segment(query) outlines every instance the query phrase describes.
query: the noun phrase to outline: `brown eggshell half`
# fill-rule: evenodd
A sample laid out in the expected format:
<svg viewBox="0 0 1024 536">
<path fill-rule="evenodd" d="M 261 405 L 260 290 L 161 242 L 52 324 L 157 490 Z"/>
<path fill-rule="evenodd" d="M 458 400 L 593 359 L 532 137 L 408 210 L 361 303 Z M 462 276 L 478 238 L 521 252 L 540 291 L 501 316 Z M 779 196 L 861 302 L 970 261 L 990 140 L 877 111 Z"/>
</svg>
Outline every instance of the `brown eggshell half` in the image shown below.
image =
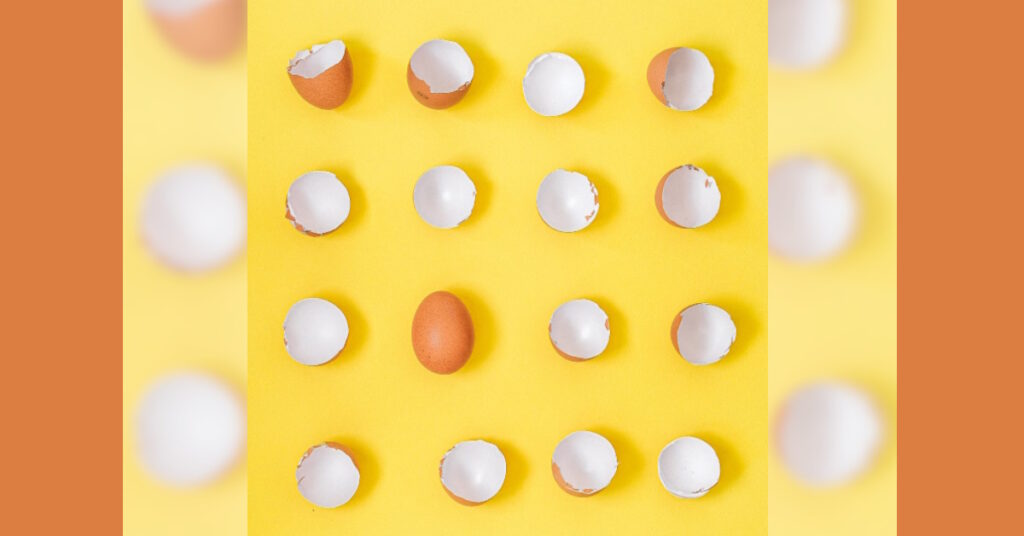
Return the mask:
<svg viewBox="0 0 1024 536">
<path fill-rule="evenodd" d="M 655 97 L 664 105 L 668 107 L 668 103 L 663 91 L 669 58 L 679 47 L 673 47 L 665 50 L 656 55 L 651 61 L 647 70 L 647 80 L 650 88 Z"/>
<path fill-rule="evenodd" d="M 342 60 L 314 78 L 307 78 L 289 73 L 292 84 L 300 95 L 309 103 L 319 108 L 330 110 L 336 108 L 345 102 L 350 94 L 353 81 L 353 68 L 350 54 L 347 46 Z"/>
<path fill-rule="evenodd" d="M 582 490 L 578 490 L 566 482 L 562 476 L 559 467 L 556 463 L 552 462 L 551 466 L 554 479 L 561 489 L 573 496 L 582 497 L 588 497 L 593 495 L 600 491 L 586 489 Z"/>
<path fill-rule="evenodd" d="M 435 93 L 431 92 L 428 84 L 416 76 L 411 66 L 411 61 L 407 68 L 407 81 L 409 89 L 416 100 L 425 106 L 434 109 L 444 109 L 452 106 L 461 101 L 468 92 L 471 85 L 472 81 L 466 83 L 453 92 L 447 93 Z"/>
<path fill-rule="evenodd" d="M 684 228 L 671 219 L 664 210 L 663 201 L 663 191 L 668 178 L 672 173 L 683 166 L 679 166 L 670 170 L 662 177 L 657 186 L 655 196 L 655 202 L 658 212 L 665 221 L 674 226 Z"/>
<path fill-rule="evenodd" d="M 472 352 L 474 341 L 474 328 L 468 309 L 458 297 L 447 291 L 437 291 L 427 296 L 416 310 L 412 325 L 412 343 L 414 352 L 421 364 L 430 371 L 440 374 L 450 374 L 461 368 L 468 360 Z"/>
<path fill-rule="evenodd" d="M 484 503 L 480 502 L 475 502 L 464 499 L 456 495 L 444 485 L 443 480 L 440 480 L 443 475 L 443 466 L 444 460 L 447 454 L 442 458 L 439 464 L 439 477 L 442 487 L 448 496 L 458 503 L 467 506 L 477 506 Z"/>
<path fill-rule="evenodd" d="M 246 9 L 245 0 L 220 0 L 209 4 L 183 16 L 175 16 L 151 11 L 151 15 L 162 34 L 180 51 L 193 58 L 205 61 L 217 60 L 225 57 L 238 48 L 244 40 L 246 24 Z"/>
</svg>

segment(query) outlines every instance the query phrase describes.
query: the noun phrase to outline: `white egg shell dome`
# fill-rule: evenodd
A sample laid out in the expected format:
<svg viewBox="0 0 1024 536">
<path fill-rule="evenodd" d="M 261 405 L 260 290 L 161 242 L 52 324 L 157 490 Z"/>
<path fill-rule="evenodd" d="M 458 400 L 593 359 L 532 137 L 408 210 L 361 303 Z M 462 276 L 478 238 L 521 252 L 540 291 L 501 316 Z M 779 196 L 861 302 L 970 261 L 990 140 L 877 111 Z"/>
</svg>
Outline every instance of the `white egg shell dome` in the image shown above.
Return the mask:
<svg viewBox="0 0 1024 536">
<path fill-rule="evenodd" d="M 773 251 L 785 258 L 796 261 L 811 261 L 822 260 L 838 255 L 849 243 L 857 230 L 859 211 L 859 202 L 847 176 L 829 163 L 817 158 L 797 156 L 784 159 L 775 165 L 770 173 L 768 181 L 768 238 Z"/>
<path fill-rule="evenodd" d="M 506 475 L 506 459 L 498 447 L 492 443 L 482 440 L 471 440 L 458 443 L 444 455 L 439 468 L 441 482 L 446 491 L 458 502 L 468 505 L 476 505 L 487 501 L 496 495 L 503 485 Z"/>
<path fill-rule="evenodd" d="M 692 111 L 700 108 L 707 103 L 713 93 L 714 77 L 714 70 L 708 58 L 702 51 L 691 48 L 682 47 L 675 50 L 669 58 L 666 69 L 664 83 L 662 91 L 669 107 L 675 110 L 686 111 Z"/>
<path fill-rule="evenodd" d="M 715 180 L 699 167 L 688 164 L 677 168 L 668 173 L 659 184 L 658 193 L 658 205 L 663 216 L 673 224 L 686 228 L 696 228 L 705 225 L 713 220 L 719 211 L 721 200 L 721 193 Z"/>
<path fill-rule="evenodd" d="M 207 484 L 222 475 L 238 462 L 244 449 L 246 417 L 242 396 L 218 378 L 199 372 L 183 372 L 168 375 L 151 384 L 143 396 L 136 414 L 136 443 L 140 461 L 147 472 L 163 483 L 174 486 L 189 487 Z"/>
<path fill-rule="evenodd" d="M 295 473 L 299 492 L 309 502 L 322 508 L 336 508 L 349 502 L 356 492 L 360 482 L 360 472 L 353 459 L 341 444 L 326 442 L 315 446 L 306 451 L 298 463 Z"/>
<path fill-rule="evenodd" d="M 455 228 L 470 217 L 474 208 L 476 196 L 476 187 L 465 171 L 455 166 L 445 165 L 432 168 L 423 174 L 418 180 L 414 188 L 413 198 L 416 211 L 423 220 L 432 226 L 443 229 Z"/>
<path fill-rule="evenodd" d="M 618 462 L 614 447 L 604 436 L 590 431 L 576 431 L 563 438 L 556 447 L 552 457 L 552 471 L 558 485 L 571 494 L 579 496 L 589 496 L 601 491 L 610 484 L 617 470 Z"/>
<path fill-rule="evenodd" d="M 841 49 L 846 39 L 848 6 L 846 0 L 768 0 L 768 52 L 771 63 L 784 69 L 808 69 L 818 67 L 830 61 Z"/>
<path fill-rule="evenodd" d="M 585 77 L 582 68 L 576 60 L 565 54 L 558 52 L 549 52 L 538 56 L 530 63 L 523 79 L 523 90 L 528 106 L 535 112 L 543 116 L 557 116 L 565 114 L 574 109 L 583 97 L 585 86 Z"/>
<path fill-rule="evenodd" d="M 659 479 L 666 490 L 674 496 L 682 498 L 697 498 L 703 496 L 719 482 L 721 469 L 719 459 L 713 447 L 700 438 L 687 436 L 678 438 L 665 446 L 659 455 L 658 462 Z"/>
<path fill-rule="evenodd" d="M 152 254 L 170 267 L 189 272 L 203 272 L 222 266 L 237 256 L 244 247 L 246 236 L 246 206 L 243 192 L 231 177 L 221 168 L 215 165 L 199 163 L 184 165 L 171 169 L 158 178 L 150 188 L 143 201 L 140 222 L 143 241 Z"/>
<path fill-rule="evenodd" d="M 550 227 L 561 232 L 573 232 L 581 230 L 591 224 L 595 219 L 599 209 L 598 194 L 596 186 L 583 174 L 558 168 L 546 176 L 538 189 L 537 198 L 538 211 L 543 221 Z"/>
<path fill-rule="evenodd" d="M 607 348 L 610 337 L 610 326 L 608 314 L 596 303 L 587 299 L 575 299 L 562 304 L 553 313 L 549 323 L 549 337 L 554 347 L 565 357 L 575 360 L 589 360 L 599 355 Z"/>
<path fill-rule="evenodd" d="M 335 304 L 321 298 L 307 298 L 297 302 L 289 309 L 284 322 L 284 341 L 287 352 L 296 361 L 305 365 L 320 365 L 328 362 L 343 350 L 349 337 L 349 326 L 346 316 Z"/>
<path fill-rule="evenodd" d="M 286 217 L 296 229 L 312 236 L 319 236 L 333 231 L 347 220 L 351 207 L 351 200 L 348 190 L 335 174 L 325 171 L 312 171 L 299 176 L 289 187 L 286 202 L 287 211 Z"/>
<path fill-rule="evenodd" d="M 728 353 L 736 337 L 736 326 L 728 312 L 717 306 L 705 303 L 690 305 L 677 316 L 672 329 L 673 343 L 682 357 L 693 365 L 707 365 L 717 362 Z"/>
<path fill-rule="evenodd" d="M 837 382 L 819 382 L 801 388 L 792 393 L 783 405 L 776 425 L 776 445 L 783 463 L 790 473 L 802 481 L 813 486 L 826 487 L 844 484 L 864 473 L 875 459 L 881 445 L 883 433 L 882 419 L 872 397 L 857 387 Z"/>
</svg>

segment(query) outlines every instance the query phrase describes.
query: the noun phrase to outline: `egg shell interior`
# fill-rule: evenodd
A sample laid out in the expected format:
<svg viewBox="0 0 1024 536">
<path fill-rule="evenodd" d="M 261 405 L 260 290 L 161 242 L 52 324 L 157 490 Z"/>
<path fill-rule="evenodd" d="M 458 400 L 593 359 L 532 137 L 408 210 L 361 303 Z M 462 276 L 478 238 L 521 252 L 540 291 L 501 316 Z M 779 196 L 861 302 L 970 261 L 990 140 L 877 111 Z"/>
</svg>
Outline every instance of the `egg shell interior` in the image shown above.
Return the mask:
<svg viewBox="0 0 1024 536">
<path fill-rule="evenodd" d="M 529 65 L 523 80 L 523 92 L 528 105 L 534 112 L 544 116 L 558 116 L 567 113 L 576 107 L 582 98 L 585 90 L 585 77 L 582 68 L 576 60 L 565 54 L 558 52 L 551 52 L 537 56 Z"/>
<path fill-rule="evenodd" d="M 296 469 L 297 486 L 300 494 L 310 502 L 323 508 L 336 508 L 349 502 L 356 492 L 360 482 L 360 472 L 349 449 L 342 445 L 332 442 L 325 442 L 306 451 L 300 460 Z"/>
<path fill-rule="evenodd" d="M 560 354 L 570 359 L 579 360 L 588 360 L 601 354 L 607 347 L 610 337 L 610 326 L 609 317 L 597 303 L 584 299 L 576 299 L 560 305 L 553 314 L 549 323 L 549 336 L 553 345 Z"/>
<path fill-rule="evenodd" d="M 295 303 L 289 310 L 284 320 L 284 342 L 286 350 L 295 361 L 307 365 L 319 365 L 329 362 L 345 348 L 349 335 L 349 326 L 346 316 L 334 303 L 318 298 L 307 298 Z"/>
<path fill-rule="evenodd" d="M 696 49 L 681 47 L 674 50 L 667 59 L 662 90 L 666 104 L 673 109 L 683 111 L 692 111 L 700 108 L 712 97 L 714 80 L 714 70 L 707 56 L 702 52 Z"/>
<path fill-rule="evenodd" d="M 656 193 L 656 205 L 663 218 L 674 225 L 685 228 L 695 228 L 705 225 L 714 219 L 720 208 L 721 194 L 717 184 L 705 171 L 695 166 L 688 164 L 674 169 L 665 175 L 659 182 Z"/>
<path fill-rule="evenodd" d="M 499 448 L 492 443 L 482 440 L 472 440 L 458 443 L 443 456 L 439 469 L 441 483 L 450 496 L 458 502 L 468 505 L 476 505 L 486 502 L 499 492 L 504 483 L 507 469 L 505 457 Z"/>
<path fill-rule="evenodd" d="M 455 92 L 467 86 L 472 82 L 474 75 L 474 65 L 467 53 L 458 43 L 446 40 L 436 39 L 425 43 L 418 48 L 411 57 L 409 66 L 415 76 L 427 84 L 430 92 L 437 94 Z"/>
<path fill-rule="evenodd" d="M 661 452 L 658 459 L 659 478 L 667 491 L 680 498 L 697 498 L 703 496 L 718 483 L 721 471 L 719 458 L 713 447 L 706 442 L 696 437 L 681 437 L 668 444 Z"/>
<path fill-rule="evenodd" d="M 312 171 L 304 174 L 295 180 L 289 188 L 286 200 L 286 216 L 298 230 L 313 236 L 319 236 L 331 232 L 341 225 L 349 216 L 351 205 L 349 192 L 342 182 L 332 173 L 325 171 Z"/>
<path fill-rule="evenodd" d="M 446 165 L 432 168 L 423 174 L 415 184 L 413 196 L 415 209 L 422 219 L 432 226 L 443 229 L 455 228 L 469 218 L 474 208 L 476 197 L 476 187 L 465 171 L 455 166 Z"/>
<path fill-rule="evenodd" d="M 768 179 L 768 239 L 773 251 L 787 259 L 797 261 L 813 261 L 824 260 L 839 254 L 849 244 L 856 232 L 859 221 L 859 199 L 848 178 L 844 173 L 828 162 L 815 157 L 793 156 L 782 160 L 773 166 Z"/>
<path fill-rule="evenodd" d="M 561 232 L 573 232 L 581 230 L 591 224 L 599 211 L 599 200 L 596 186 L 583 174 L 558 168 L 546 176 L 538 189 L 537 198 L 538 211 L 543 221 L 552 228 Z"/>
<path fill-rule="evenodd" d="M 588 496 L 596 493 L 609 485 L 617 470 L 618 462 L 615 450 L 611 443 L 601 435 L 588 431 L 577 431 L 567 436 L 557 445 L 552 457 L 552 471 L 555 479 L 563 489 L 571 494 L 579 496 Z"/>
<path fill-rule="evenodd" d="M 685 308 L 676 318 L 671 329 L 673 344 L 677 351 L 689 362 L 696 365 L 708 365 L 718 361 L 727 354 L 736 337 L 736 327 L 729 314 L 719 307 L 710 304 L 702 303 Z"/>
</svg>

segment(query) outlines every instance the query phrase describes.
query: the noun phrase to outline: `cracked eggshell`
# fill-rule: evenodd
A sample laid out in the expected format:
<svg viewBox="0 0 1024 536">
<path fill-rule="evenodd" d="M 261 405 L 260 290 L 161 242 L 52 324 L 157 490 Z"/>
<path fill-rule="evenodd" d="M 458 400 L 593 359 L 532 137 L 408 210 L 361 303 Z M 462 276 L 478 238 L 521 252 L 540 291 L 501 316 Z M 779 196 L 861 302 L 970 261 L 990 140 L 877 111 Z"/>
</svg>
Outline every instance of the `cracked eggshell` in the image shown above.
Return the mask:
<svg viewBox="0 0 1024 536">
<path fill-rule="evenodd" d="M 420 217 L 428 224 L 441 229 L 449 229 L 457 227 L 471 216 L 474 207 L 476 196 L 476 187 L 465 171 L 455 166 L 446 165 L 432 168 L 423 174 L 416 183 L 413 194 L 414 206 Z"/>
<path fill-rule="evenodd" d="M 468 92 L 474 77 L 474 65 L 466 51 L 457 42 L 435 39 L 426 42 L 416 49 L 410 60 L 407 71 L 407 82 L 412 95 L 423 105 L 433 109 L 445 109 L 458 103 Z"/>
<path fill-rule="evenodd" d="M 246 0 L 145 0 L 146 9 L 166 39 L 181 52 L 195 59 L 202 60 L 217 60 L 225 57 L 234 51 L 244 42 L 246 23 Z"/>
<path fill-rule="evenodd" d="M 286 217 L 296 229 L 310 236 L 319 236 L 329 233 L 339 227 L 349 216 L 351 205 L 349 192 L 342 182 L 332 173 L 325 171 L 312 171 L 299 176 L 289 187 L 286 199 Z"/>
<path fill-rule="evenodd" d="M 691 111 L 701 108 L 712 97 L 714 81 L 714 70 L 706 55 L 700 50 L 682 47 L 677 47 L 664 50 L 653 58 L 649 65 L 647 73 L 648 84 L 657 99 L 672 110 Z"/>
<path fill-rule="evenodd" d="M 591 431 L 576 431 L 563 438 L 556 447 L 552 457 L 552 472 L 555 480 L 562 489 L 571 495 L 583 497 L 594 495 L 608 486 L 612 480 L 617 470 L 618 462 L 614 446 L 604 437 Z"/>
<path fill-rule="evenodd" d="M 474 328 L 468 309 L 458 297 L 447 291 L 436 291 L 427 296 L 416 310 L 412 324 L 412 345 L 416 357 L 425 368 L 437 374 L 451 374 L 461 368 L 470 358 L 474 343 Z"/>
<path fill-rule="evenodd" d="M 720 481 L 720 461 L 713 447 L 700 438 L 687 436 L 678 438 L 664 447 L 659 455 L 658 462 L 659 479 L 666 490 L 676 497 L 685 498 L 697 498 L 703 496 Z"/>
<path fill-rule="evenodd" d="M 585 361 L 600 355 L 607 347 L 610 337 L 610 326 L 608 314 L 595 302 L 585 299 L 576 299 L 562 304 L 554 312 L 549 322 L 549 338 L 557 353 L 566 359 L 572 361 Z"/>
<path fill-rule="evenodd" d="M 317 107 L 328 110 L 336 108 L 345 102 L 351 91 L 353 80 L 353 69 L 351 56 L 344 42 L 340 40 L 334 40 L 327 43 L 314 45 L 309 49 L 301 50 L 290 60 L 288 70 L 290 79 L 297 92 L 308 102 Z"/>
<path fill-rule="evenodd" d="M 585 77 L 582 68 L 576 60 L 565 54 L 558 52 L 549 52 L 538 56 L 530 63 L 523 79 L 523 91 L 528 106 L 535 112 L 543 116 L 557 116 L 565 114 L 574 109 L 583 97 L 585 86 Z"/>
<path fill-rule="evenodd" d="M 306 365 L 319 365 L 329 362 L 345 348 L 349 335 L 349 327 L 346 316 L 335 304 L 321 298 L 307 298 L 297 302 L 289 309 L 284 322 L 284 344 L 289 355 L 297 362 Z"/>
<path fill-rule="evenodd" d="M 543 221 L 551 228 L 561 232 L 573 232 L 581 230 L 591 224 L 598 212 L 599 206 L 597 187 L 584 175 L 577 172 L 557 169 L 546 176 L 538 189 L 537 198 L 538 211 Z"/>
<path fill-rule="evenodd" d="M 297 486 L 301 495 L 312 504 L 322 508 L 336 508 L 349 502 L 356 492 L 360 481 L 360 472 L 351 451 L 345 446 L 335 442 L 325 442 L 308 449 L 301 458 L 296 469 Z"/>
<path fill-rule="evenodd" d="M 693 365 L 706 365 L 716 363 L 728 353 L 736 337 L 736 327 L 730 315 L 723 309 L 711 304 L 699 303 L 687 307 L 676 316 L 671 328 L 671 336 L 673 345 L 679 354 Z"/>
<path fill-rule="evenodd" d="M 846 40 L 848 7 L 846 0 L 768 0 L 768 50 L 771 63 L 780 68 L 798 70 L 818 67 L 828 62 L 839 52 Z"/>
<path fill-rule="evenodd" d="M 685 228 L 695 228 L 700 227 L 712 221 L 720 210 L 721 194 L 715 179 L 697 166 L 686 164 L 670 171 L 658 182 L 655 201 L 659 213 L 668 223 Z"/>
<path fill-rule="evenodd" d="M 140 461 L 147 472 L 163 483 L 174 486 L 191 487 L 206 484 L 221 476 L 237 463 L 244 449 L 246 417 L 242 397 L 232 388 L 214 376 L 195 372 L 183 372 L 167 375 L 153 383 L 144 394 L 136 414 L 136 443 Z"/>
<path fill-rule="evenodd" d="M 490 500 L 500 491 L 506 476 L 506 460 L 500 449 L 492 443 L 482 440 L 472 440 L 459 443 L 446 452 L 440 463 L 439 473 L 442 486 L 452 499 L 461 504 L 469 506 L 475 506 Z"/>
<path fill-rule="evenodd" d="M 810 261 L 823 260 L 837 255 L 848 245 L 857 230 L 859 214 L 859 202 L 847 176 L 829 163 L 817 158 L 796 156 L 781 160 L 771 169 L 768 180 L 768 238 L 773 251 L 785 258 L 796 261 Z"/>
<path fill-rule="evenodd" d="M 246 236 L 246 207 L 243 193 L 232 178 L 221 168 L 210 164 L 188 164 L 171 169 L 158 178 L 150 188 L 143 201 L 140 222 L 142 238 L 149 251 L 158 259 L 170 267 L 189 272 L 203 272 L 222 266 L 237 256 L 244 247 Z"/>
<path fill-rule="evenodd" d="M 859 388 L 839 382 L 818 382 L 801 388 L 792 393 L 783 404 L 776 425 L 776 447 L 785 466 L 792 475 L 812 486 L 825 487 L 845 484 L 864 473 L 875 460 L 882 443 L 883 428 L 881 415 L 872 398 Z"/>
</svg>

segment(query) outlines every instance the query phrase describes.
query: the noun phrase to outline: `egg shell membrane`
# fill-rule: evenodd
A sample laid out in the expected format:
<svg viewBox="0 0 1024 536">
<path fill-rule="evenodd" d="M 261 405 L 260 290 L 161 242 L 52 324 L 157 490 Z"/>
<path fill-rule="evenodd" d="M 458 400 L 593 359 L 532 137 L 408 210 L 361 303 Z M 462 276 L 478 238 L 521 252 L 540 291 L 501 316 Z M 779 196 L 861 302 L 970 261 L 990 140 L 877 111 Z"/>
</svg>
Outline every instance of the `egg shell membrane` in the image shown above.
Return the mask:
<svg viewBox="0 0 1024 536">
<path fill-rule="evenodd" d="M 588 489 L 578 490 L 564 480 L 559 467 L 554 461 L 551 465 L 553 476 L 557 484 L 565 491 L 571 495 L 579 497 L 588 497 L 598 493 L 602 490 L 596 490 Z"/>
<path fill-rule="evenodd" d="M 579 358 L 568 354 L 559 349 L 552 337 L 552 333 L 553 327 L 551 322 L 549 322 L 549 340 L 556 353 L 567 360 L 573 362 L 583 362 L 591 360 L 595 358 Z M 604 327 L 610 331 L 610 319 L 606 319 Z"/>
<path fill-rule="evenodd" d="M 676 171 L 682 168 L 685 168 L 693 170 L 699 170 L 700 168 L 691 164 L 686 164 L 682 166 L 679 166 L 670 170 L 662 177 L 657 186 L 655 196 L 655 201 L 658 212 L 664 220 L 674 226 L 682 228 L 691 229 L 691 227 L 687 227 L 680 225 L 671 219 L 664 210 L 663 192 L 668 178 Z M 708 184 L 706 180 L 705 185 L 707 188 Z"/>
<path fill-rule="evenodd" d="M 302 76 L 289 73 L 290 80 L 297 91 L 307 102 L 319 108 L 329 110 L 336 108 L 345 102 L 350 95 L 353 79 L 353 67 L 348 47 L 346 47 L 342 60 L 313 78 L 306 78 Z"/>
<path fill-rule="evenodd" d="M 443 465 L 447 455 L 455 448 L 453 447 L 443 456 L 439 463 L 438 471 L 439 477 L 442 487 L 448 496 L 458 503 L 467 506 L 477 506 L 484 503 L 470 501 L 460 497 L 447 488 L 441 479 L 443 476 Z"/>
<path fill-rule="evenodd" d="M 588 227 L 600 209 L 599 196 L 596 186 L 590 179 L 581 173 L 567 170 L 561 170 L 571 174 L 576 174 L 580 175 L 587 180 L 590 189 L 594 197 L 594 210 L 584 216 L 584 219 L 587 223 L 580 229 L 564 231 L 554 227 L 544 219 L 540 209 L 539 202 L 537 207 L 538 213 L 543 221 L 551 228 L 559 232 L 568 233 L 578 232 Z M 546 176 L 544 180 L 548 180 Z"/>
<path fill-rule="evenodd" d="M 668 492 L 675 497 L 687 499 L 696 499 L 704 496 L 719 484 L 721 478 L 720 469 L 718 479 L 708 487 L 691 491 L 672 490 L 667 487 L 661 475 L 661 457 L 667 449 L 677 443 L 681 438 L 677 438 L 664 447 L 659 455 L 658 466 L 659 476 L 659 480 Z M 709 447 L 714 455 L 716 460 L 719 460 L 719 468 L 720 466 L 720 460 L 713 446 L 702 440 L 699 440 Z"/>
<path fill-rule="evenodd" d="M 647 79 L 649 87 L 656 98 L 665 106 L 669 106 L 668 102 L 663 92 L 669 59 L 674 52 L 681 47 L 673 47 L 665 50 L 656 55 L 651 61 L 648 67 L 647 74 Z"/>
<path fill-rule="evenodd" d="M 427 296 L 416 310 L 412 325 L 412 341 L 414 352 L 422 365 L 432 372 L 440 374 L 451 374 L 460 369 L 470 358 L 474 343 L 474 330 L 472 320 L 468 310 L 461 300 L 451 292 L 437 291 Z"/>
<path fill-rule="evenodd" d="M 317 233 L 306 229 L 299 223 L 291 212 L 287 197 L 286 195 L 285 205 L 286 207 L 286 212 L 285 216 L 287 220 L 289 220 L 295 229 L 309 236 L 314 237 L 318 237 L 323 235 L 321 233 Z"/>
<path fill-rule="evenodd" d="M 359 465 L 351 449 L 343 444 L 331 441 L 327 441 L 320 444 L 310 447 L 302 456 L 298 465 L 300 467 L 302 463 L 316 448 L 326 446 L 343 452 L 348 455 L 356 469 L 360 470 Z"/>
<path fill-rule="evenodd" d="M 219 0 L 200 7 L 188 13 L 177 15 L 150 11 L 157 26 L 163 35 L 178 49 L 193 58 L 205 61 L 211 61 L 223 58 L 235 50 L 244 41 L 246 25 L 246 10 L 244 0 Z"/>
<path fill-rule="evenodd" d="M 461 101 L 468 92 L 473 80 L 464 84 L 454 91 L 449 93 L 433 93 L 427 83 L 416 76 L 410 63 L 407 68 L 407 81 L 410 91 L 416 100 L 425 106 L 434 109 L 443 109 L 451 107 Z"/>
</svg>

